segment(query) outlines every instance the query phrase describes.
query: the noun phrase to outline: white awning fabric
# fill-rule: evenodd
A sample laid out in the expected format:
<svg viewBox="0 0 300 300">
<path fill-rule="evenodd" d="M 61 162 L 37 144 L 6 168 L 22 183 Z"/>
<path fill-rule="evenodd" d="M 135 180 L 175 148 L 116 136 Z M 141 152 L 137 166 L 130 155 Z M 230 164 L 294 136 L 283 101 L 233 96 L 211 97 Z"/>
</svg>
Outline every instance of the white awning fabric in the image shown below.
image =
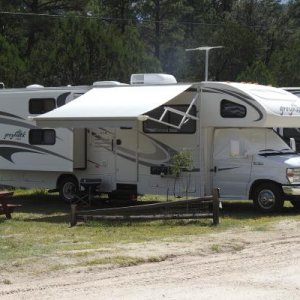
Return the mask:
<svg viewBox="0 0 300 300">
<path fill-rule="evenodd" d="M 39 127 L 44 127 L 87 128 L 110 127 L 135 126 L 138 117 L 168 102 L 189 88 L 191 84 L 179 84 L 175 85 L 136 86 L 122 86 L 106 88 L 94 88 L 78 98 L 70 102 L 65 105 L 47 113 L 37 116 L 33 118 Z"/>
</svg>

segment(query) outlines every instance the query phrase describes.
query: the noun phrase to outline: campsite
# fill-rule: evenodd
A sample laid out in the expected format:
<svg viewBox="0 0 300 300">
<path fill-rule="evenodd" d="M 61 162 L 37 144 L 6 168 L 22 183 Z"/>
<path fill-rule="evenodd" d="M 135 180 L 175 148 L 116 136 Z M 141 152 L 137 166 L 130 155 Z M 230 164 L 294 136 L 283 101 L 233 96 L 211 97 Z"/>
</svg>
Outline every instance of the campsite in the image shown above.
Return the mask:
<svg viewBox="0 0 300 300">
<path fill-rule="evenodd" d="M 109 0 L 1 0 L 0 5 L 0 300 L 7 300 L 118 300 L 231 300 L 300 299 L 300 0 Z"/>
<path fill-rule="evenodd" d="M 267 215 L 256 210 L 250 201 L 233 201 L 223 204 L 221 223 L 217 226 L 213 226 L 211 220 L 139 221 L 90 221 L 71 228 L 69 222 L 70 206 L 60 201 L 58 195 L 49 195 L 39 191 L 27 191 L 21 190 L 16 192 L 11 202 L 23 205 L 13 213 L 11 220 L 6 220 L 4 216 L 0 216 L 1 235 L 0 258 L 0 293 L 1 299 L 75 299 L 83 298 L 88 299 L 153 299 L 153 295 L 158 299 L 190 299 L 195 296 L 211 299 L 223 292 L 223 299 L 263 299 L 267 297 L 278 300 L 284 296 L 295 300 L 299 295 L 299 241 L 300 215 L 291 205 L 286 205 L 281 213 Z"/>
</svg>

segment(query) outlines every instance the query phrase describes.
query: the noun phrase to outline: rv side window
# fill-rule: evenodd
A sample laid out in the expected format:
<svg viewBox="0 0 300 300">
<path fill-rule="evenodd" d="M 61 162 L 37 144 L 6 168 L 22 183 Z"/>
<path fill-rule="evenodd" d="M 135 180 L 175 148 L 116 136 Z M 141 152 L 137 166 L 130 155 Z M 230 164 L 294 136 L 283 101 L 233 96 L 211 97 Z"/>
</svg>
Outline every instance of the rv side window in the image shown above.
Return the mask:
<svg viewBox="0 0 300 300">
<path fill-rule="evenodd" d="M 300 139 L 300 128 L 283 128 L 283 137 L 289 139 L 289 138 L 293 138 Z"/>
<path fill-rule="evenodd" d="M 226 100 L 222 100 L 221 103 L 221 116 L 224 118 L 243 118 L 247 115 L 246 114 L 247 111 L 245 106 L 239 104 Z"/>
<path fill-rule="evenodd" d="M 56 108 L 55 99 L 53 98 L 34 98 L 29 100 L 29 113 L 32 114 L 40 114 L 48 112 Z"/>
<path fill-rule="evenodd" d="M 180 134 L 184 133 L 188 134 L 195 133 L 196 129 L 196 120 L 189 119 L 180 129 L 178 129 L 150 120 L 143 122 L 143 131 L 146 133 L 180 133 Z M 175 125 L 179 125 L 182 118 L 182 116 L 173 112 L 168 111 L 164 117 L 162 121 Z M 164 111 L 164 105 L 153 110 L 146 114 L 153 118 L 159 119 Z M 170 107 L 183 112 L 186 112 L 189 106 L 190 105 L 167 105 Z M 191 115 L 196 116 L 196 107 L 192 106 L 190 113 Z"/>
<path fill-rule="evenodd" d="M 55 130 L 51 129 L 31 129 L 29 133 L 29 143 L 32 145 L 54 145 L 56 140 L 56 137 Z"/>
</svg>

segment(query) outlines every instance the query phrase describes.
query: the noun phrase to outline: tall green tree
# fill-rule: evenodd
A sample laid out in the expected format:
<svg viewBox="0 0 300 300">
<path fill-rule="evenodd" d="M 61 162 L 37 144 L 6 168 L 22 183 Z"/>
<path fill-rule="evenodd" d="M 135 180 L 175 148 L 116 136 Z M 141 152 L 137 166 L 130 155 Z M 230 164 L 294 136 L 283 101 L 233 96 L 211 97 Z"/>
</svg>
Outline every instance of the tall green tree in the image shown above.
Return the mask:
<svg viewBox="0 0 300 300">
<path fill-rule="evenodd" d="M 23 84 L 25 66 L 19 55 L 19 51 L 15 46 L 10 44 L 1 34 L 0 36 L 0 81 L 4 83 L 6 87 L 17 87 Z"/>
<path fill-rule="evenodd" d="M 189 13 L 192 8 L 189 5 L 187 0 L 145 0 L 141 1 L 136 1 L 135 7 L 139 22 L 139 29 L 142 38 L 151 53 L 153 53 L 156 58 L 160 60 L 163 69 L 168 72 L 175 73 L 177 72 L 173 69 L 179 61 L 179 55 L 181 46 L 184 41 L 184 29 L 182 25 L 183 17 L 185 14 Z"/>
<path fill-rule="evenodd" d="M 275 81 L 270 71 L 265 64 L 261 61 L 255 61 L 252 65 L 246 68 L 246 70 L 239 74 L 237 78 L 237 81 L 243 81 L 256 83 L 266 85 L 275 85 Z"/>
</svg>

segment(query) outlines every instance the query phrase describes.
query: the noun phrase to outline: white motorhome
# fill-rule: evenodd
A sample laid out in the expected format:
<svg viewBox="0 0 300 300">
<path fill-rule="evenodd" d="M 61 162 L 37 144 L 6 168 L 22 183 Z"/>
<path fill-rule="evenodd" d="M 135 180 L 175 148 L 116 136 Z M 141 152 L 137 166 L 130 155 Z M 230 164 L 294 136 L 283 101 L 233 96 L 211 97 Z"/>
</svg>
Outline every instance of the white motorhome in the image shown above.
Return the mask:
<svg viewBox="0 0 300 300">
<path fill-rule="evenodd" d="M 275 128 L 275 129 L 286 142 L 286 143 L 290 144 L 291 140 L 293 141 L 293 146 L 299 154 L 300 150 L 300 127 L 291 128 L 279 127 L 280 128 Z M 283 89 L 295 95 L 300 98 L 300 88 L 298 87 L 285 87 L 281 89 Z M 297 125 L 300 126 L 300 124 Z"/>
<path fill-rule="evenodd" d="M 5 129 L 2 133 L 0 155 L 0 183 L 14 186 L 39 187 L 59 190 L 63 199 L 69 200 L 79 188 L 80 179 L 101 179 L 101 192 L 110 194 L 126 191 L 130 194 L 174 194 L 180 196 L 202 196 L 210 194 L 214 187 L 220 188 L 220 196 L 224 199 L 252 199 L 257 207 L 264 211 L 273 211 L 282 207 L 284 200 L 290 200 L 297 207 L 300 201 L 300 158 L 279 136 L 272 128 L 277 126 L 294 127 L 300 122 L 300 98 L 278 88 L 249 84 L 220 82 L 205 82 L 185 84 L 178 84 L 173 77 L 161 74 L 134 74 L 130 85 L 116 85 L 109 87 L 96 86 L 85 89 L 80 97 L 46 113 L 32 116 L 29 121 L 21 120 L 26 126 L 6 121 L 12 117 L 5 115 L 4 121 Z M 178 178 L 170 174 L 172 156 L 183 151 L 191 152 L 193 164 L 191 170 L 184 170 Z M 19 117 L 16 111 L 19 104 L 14 104 L 12 109 L 8 103 L 1 106 L 2 114 L 10 114 L 14 111 L 14 119 Z M 29 130 L 30 126 L 41 131 L 42 138 L 36 138 L 40 145 L 33 145 Z M 17 142 L 14 134 L 21 128 L 25 134 L 19 135 Z M 28 112 L 28 99 L 22 108 Z M 1 94 L 4 90 L 0 92 L 1 103 L 7 103 Z M 58 152 L 54 151 L 61 143 L 61 148 Z M 11 132 L 12 140 L 7 138 Z"/>
</svg>

